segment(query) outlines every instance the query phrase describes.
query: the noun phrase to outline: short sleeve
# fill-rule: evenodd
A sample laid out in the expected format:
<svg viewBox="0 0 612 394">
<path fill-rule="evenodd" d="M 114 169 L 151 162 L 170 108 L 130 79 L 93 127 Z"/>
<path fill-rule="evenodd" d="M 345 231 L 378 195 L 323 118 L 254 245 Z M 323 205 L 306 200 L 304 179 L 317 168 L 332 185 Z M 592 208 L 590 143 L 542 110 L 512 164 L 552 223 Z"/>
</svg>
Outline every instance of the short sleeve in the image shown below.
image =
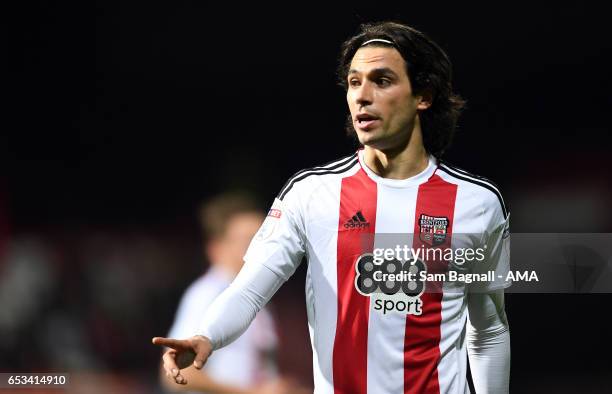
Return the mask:
<svg viewBox="0 0 612 394">
<path fill-rule="evenodd" d="M 484 216 L 484 231 L 482 235 L 484 252 L 484 259 L 481 261 L 475 261 L 472 267 L 472 273 L 492 275 L 493 280 L 485 281 L 475 281 L 470 286 L 470 292 L 488 292 L 508 287 L 513 283 L 507 274 L 510 272 L 510 245 L 509 214 L 506 213 L 499 199 L 496 196 L 485 203 Z"/>
<path fill-rule="evenodd" d="M 303 258 L 305 251 L 304 233 L 302 223 L 301 211 L 299 205 L 298 192 L 295 187 L 280 200 L 277 196 L 261 227 L 251 242 L 244 258 L 249 264 L 262 264 L 272 271 L 286 280 L 294 273 Z"/>
</svg>

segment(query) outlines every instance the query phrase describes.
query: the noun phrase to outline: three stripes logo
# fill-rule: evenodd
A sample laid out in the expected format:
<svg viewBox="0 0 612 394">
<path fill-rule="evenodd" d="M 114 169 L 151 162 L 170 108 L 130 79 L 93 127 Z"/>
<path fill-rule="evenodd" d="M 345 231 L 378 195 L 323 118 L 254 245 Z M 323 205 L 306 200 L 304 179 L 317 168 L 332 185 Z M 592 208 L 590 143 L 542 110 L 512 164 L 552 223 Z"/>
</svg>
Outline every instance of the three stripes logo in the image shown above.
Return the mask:
<svg viewBox="0 0 612 394">
<path fill-rule="evenodd" d="M 368 228 L 370 224 L 365 218 L 362 213 L 363 212 L 359 211 L 351 217 L 343 226 L 347 229 L 359 229 Z"/>
</svg>

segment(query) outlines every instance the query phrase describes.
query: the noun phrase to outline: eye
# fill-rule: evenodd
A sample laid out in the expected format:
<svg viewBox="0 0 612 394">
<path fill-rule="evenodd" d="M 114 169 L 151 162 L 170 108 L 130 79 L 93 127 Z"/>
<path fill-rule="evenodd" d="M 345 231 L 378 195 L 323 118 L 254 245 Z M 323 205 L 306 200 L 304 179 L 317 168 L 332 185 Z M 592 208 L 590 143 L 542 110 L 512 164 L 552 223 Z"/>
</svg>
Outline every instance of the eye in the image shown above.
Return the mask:
<svg viewBox="0 0 612 394">
<path fill-rule="evenodd" d="M 349 80 L 349 86 L 354 87 L 359 86 L 360 83 L 358 79 L 354 78 L 353 78 Z"/>
<path fill-rule="evenodd" d="M 377 85 L 381 86 L 382 87 L 386 87 L 390 85 L 391 84 L 391 80 L 388 78 L 380 78 L 376 80 Z"/>
</svg>

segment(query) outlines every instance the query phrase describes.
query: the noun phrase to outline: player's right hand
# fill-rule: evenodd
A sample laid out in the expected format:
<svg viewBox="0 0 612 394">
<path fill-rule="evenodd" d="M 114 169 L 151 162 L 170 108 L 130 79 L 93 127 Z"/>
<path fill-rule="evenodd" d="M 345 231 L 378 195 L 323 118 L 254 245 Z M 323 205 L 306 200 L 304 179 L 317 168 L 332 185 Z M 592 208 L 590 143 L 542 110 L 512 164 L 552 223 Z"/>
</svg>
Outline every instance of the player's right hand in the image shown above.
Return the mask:
<svg viewBox="0 0 612 394">
<path fill-rule="evenodd" d="M 167 376 L 173 378 L 176 383 L 184 385 L 188 382 L 180 373 L 180 370 L 185 368 L 193 364 L 195 368 L 201 369 L 212 352 L 212 345 L 209 339 L 203 336 L 199 335 L 183 340 L 160 337 L 154 337 L 151 342 L 156 345 L 164 346 L 168 348 L 163 355 L 163 366 Z"/>
</svg>

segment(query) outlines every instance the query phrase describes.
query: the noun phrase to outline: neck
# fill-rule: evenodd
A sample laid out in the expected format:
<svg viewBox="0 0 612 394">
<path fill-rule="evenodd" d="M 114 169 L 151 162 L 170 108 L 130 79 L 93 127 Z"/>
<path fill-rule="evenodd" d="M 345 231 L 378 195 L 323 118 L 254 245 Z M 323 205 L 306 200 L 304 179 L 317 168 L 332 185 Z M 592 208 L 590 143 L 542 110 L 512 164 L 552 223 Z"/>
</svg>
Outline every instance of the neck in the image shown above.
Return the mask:
<svg viewBox="0 0 612 394">
<path fill-rule="evenodd" d="M 389 149 L 381 149 L 371 146 L 365 146 L 364 151 L 364 160 L 366 165 L 375 173 L 383 178 L 396 179 L 406 179 L 416 175 L 423 171 L 427 168 L 429 158 L 422 141 L 422 136 L 420 128 L 415 128 L 411 134 L 409 141 L 402 146 Z"/>
</svg>

